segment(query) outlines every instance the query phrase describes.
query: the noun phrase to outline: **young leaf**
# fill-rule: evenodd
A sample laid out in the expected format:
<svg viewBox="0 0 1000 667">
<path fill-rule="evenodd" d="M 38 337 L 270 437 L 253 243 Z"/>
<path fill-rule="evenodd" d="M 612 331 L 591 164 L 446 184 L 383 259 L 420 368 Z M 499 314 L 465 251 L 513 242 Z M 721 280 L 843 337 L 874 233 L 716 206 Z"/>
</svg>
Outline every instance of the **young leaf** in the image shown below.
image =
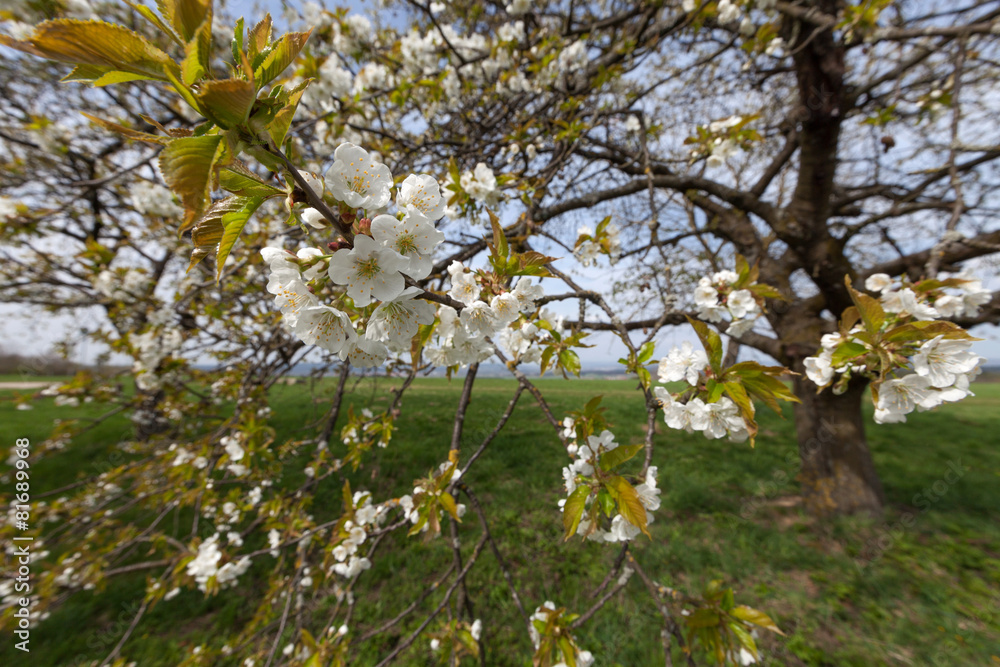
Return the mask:
<svg viewBox="0 0 1000 667">
<path fill-rule="evenodd" d="M 744 605 L 740 605 L 735 607 L 730 611 L 730 615 L 753 625 L 770 630 L 780 635 L 785 635 L 769 616 L 763 612 Z"/>
<path fill-rule="evenodd" d="M 496 269 L 501 271 L 506 269 L 507 260 L 509 256 L 509 245 L 498 218 L 491 210 L 487 209 L 491 224 L 493 236 L 492 244 L 488 244 L 491 252 L 491 261 Z"/>
<path fill-rule="evenodd" d="M 651 538 L 647 525 L 646 511 L 640 500 L 637 491 L 622 477 L 614 474 L 607 483 L 606 487 L 618 503 L 619 512 L 628 522 L 637 527 L 646 535 Z"/>
<path fill-rule="evenodd" d="M 724 383 L 725 392 L 734 402 L 738 406 L 745 425 L 749 434 L 751 447 L 753 447 L 755 438 L 758 429 L 755 419 L 755 411 L 753 403 L 741 383 L 730 381 Z"/>
<path fill-rule="evenodd" d="M 258 89 L 264 86 L 280 75 L 295 59 L 303 47 L 311 34 L 311 30 L 304 33 L 298 32 L 286 34 L 272 46 L 271 51 L 254 71 L 254 75 Z"/>
<path fill-rule="evenodd" d="M 260 196 L 265 197 L 283 195 L 284 190 L 273 185 L 263 182 L 240 162 L 234 161 L 233 163 L 219 170 L 219 183 L 221 188 L 235 195 L 248 196 Z"/>
<path fill-rule="evenodd" d="M 650 361 L 655 351 L 655 345 L 654 341 L 649 341 L 643 345 L 638 352 L 637 364 L 645 364 Z"/>
<path fill-rule="evenodd" d="M 185 85 L 190 86 L 210 72 L 211 51 L 212 41 L 211 20 L 207 19 L 185 45 L 185 56 L 181 64 L 181 80 Z"/>
<path fill-rule="evenodd" d="M 159 157 L 159 165 L 165 180 L 172 190 L 181 198 L 185 208 L 185 218 L 180 230 L 182 232 L 191 226 L 196 218 L 204 209 L 206 200 L 209 196 L 213 169 L 220 156 L 222 145 L 220 135 L 178 138 L 164 148 Z"/>
<path fill-rule="evenodd" d="M 275 114 L 274 118 L 267 127 L 268 132 L 275 145 L 279 146 L 283 144 L 289 128 L 293 119 L 299 102 L 303 94 L 313 79 L 307 79 L 288 93 L 287 103 Z"/>
<path fill-rule="evenodd" d="M 265 49 L 271 43 L 272 35 L 272 19 L 270 14 L 265 14 L 264 18 L 262 19 L 249 30 L 247 34 L 246 47 L 248 57 L 252 60 L 256 59 Z"/>
<path fill-rule="evenodd" d="M 832 366 L 836 368 L 841 366 L 847 361 L 856 357 L 864 354 L 868 351 L 866 347 L 860 343 L 850 342 L 839 344 L 832 357 Z"/>
<path fill-rule="evenodd" d="M 216 279 L 220 279 L 225 262 L 235 243 L 253 214 L 265 199 L 261 197 L 247 198 L 235 197 L 231 199 L 242 200 L 242 206 L 238 209 L 226 212 L 220 220 L 224 231 L 218 247 L 216 261 Z"/>
<path fill-rule="evenodd" d="M 579 377 L 582 367 L 579 357 L 576 352 L 570 349 L 564 349 L 560 351 L 558 356 L 559 366 L 564 372 L 567 371 L 578 377 Z"/>
<path fill-rule="evenodd" d="M 644 447 L 643 442 L 631 445 L 623 445 L 609 451 L 605 452 L 600 456 L 599 463 L 601 470 L 610 471 L 634 457 L 638 452 L 642 451 Z"/>
<path fill-rule="evenodd" d="M 224 129 L 228 129 L 240 125 L 246 121 L 256 98 L 256 93 L 252 83 L 238 79 L 206 81 L 198 86 L 195 95 L 201 106 L 211 120 Z"/>
<path fill-rule="evenodd" d="M 852 287 L 850 278 L 848 275 L 845 279 L 848 290 L 867 331 L 872 334 L 878 333 L 885 321 L 885 313 L 880 302 L 876 299 L 868 295 L 858 292 Z"/>
<path fill-rule="evenodd" d="M 711 367 L 717 374 L 721 374 L 721 368 L 723 352 L 721 337 L 705 323 L 687 316 L 687 319 L 694 329 L 707 353 Z"/>
<path fill-rule="evenodd" d="M 438 498 L 438 500 L 441 505 L 456 521 L 461 522 L 458 513 L 458 509 L 455 501 L 452 495 L 447 492 L 442 492 Z"/>
<path fill-rule="evenodd" d="M 65 63 L 91 65 L 137 74 L 163 81 L 165 65 L 170 62 L 169 56 L 140 35 L 121 26 L 99 21 L 85 21 L 73 19 L 57 19 L 44 22 L 36 26 L 33 36 L 20 42 L 0 33 L 0 44 L 40 57 Z"/>
<path fill-rule="evenodd" d="M 176 32 L 186 42 L 191 39 L 208 18 L 209 30 L 211 26 L 211 0 L 156 0 L 161 13 L 170 23 Z"/>
<path fill-rule="evenodd" d="M 563 521 L 566 532 L 564 540 L 567 540 L 575 534 L 577 530 L 585 508 L 585 503 L 590 494 L 590 487 L 582 485 L 576 488 L 568 497 L 563 509 Z"/>
</svg>

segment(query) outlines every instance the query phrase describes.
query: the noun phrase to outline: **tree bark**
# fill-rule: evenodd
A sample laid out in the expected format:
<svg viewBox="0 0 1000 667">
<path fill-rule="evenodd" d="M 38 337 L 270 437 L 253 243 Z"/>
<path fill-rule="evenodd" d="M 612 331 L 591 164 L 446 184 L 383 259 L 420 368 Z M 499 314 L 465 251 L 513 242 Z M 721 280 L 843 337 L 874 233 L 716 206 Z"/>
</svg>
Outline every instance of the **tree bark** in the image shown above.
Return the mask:
<svg viewBox="0 0 1000 667">
<path fill-rule="evenodd" d="M 852 382 L 845 393 L 837 396 L 828 389 L 817 395 L 815 386 L 801 375 L 795 378 L 795 393 L 803 402 L 795 406 L 796 429 L 801 461 L 800 479 L 805 507 L 811 516 L 822 517 L 853 514 L 864 514 L 876 517 L 881 516 L 884 500 L 882 485 L 877 475 L 866 439 L 861 407 L 867 381 L 859 378 Z"/>
</svg>

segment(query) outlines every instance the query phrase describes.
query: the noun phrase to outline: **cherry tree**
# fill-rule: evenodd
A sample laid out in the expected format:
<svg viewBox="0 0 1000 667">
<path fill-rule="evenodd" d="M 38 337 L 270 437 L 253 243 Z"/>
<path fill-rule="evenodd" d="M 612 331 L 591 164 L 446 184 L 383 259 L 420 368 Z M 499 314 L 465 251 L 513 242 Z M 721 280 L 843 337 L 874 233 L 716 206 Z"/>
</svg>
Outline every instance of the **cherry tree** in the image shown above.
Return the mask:
<svg viewBox="0 0 1000 667">
<path fill-rule="evenodd" d="M 699 593 L 664 589 L 640 560 L 659 506 L 656 423 L 752 446 L 757 438 L 756 408 L 794 404 L 807 506 L 816 513 L 878 512 L 883 498 L 864 438 L 861 404 L 869 387 L 878 423 L 966 397 L 981 363 L 966 327 L 1000 318 L 996 297 L 961 265 L 993 253 L 1000 238 L 990 225 L 993 146 L 970 142 L 990 111 L 997 23 L 988 3 L 929 14 L 922 5 L 749 2 L 489 4 L 454 2 L 397 4 L 407 29 L 307 3 L 280 36 L 270 17 L 224 25 L 208 1 L 172 0 L 157 6 L 68 8 L 87 16 L 46 20 L 22 8 L 0 42 L 19 51 L 17 70 L 55 60 L 87 121 L 73 117 L 53 152 L 40 98 L 25 99 L 8 71 L 13 126 L 3 129 L 7 162 L 27 164 L 0 202 L 10 277 L 4 300 L 67 307 L 99 306 L 112 326 L 104 340 L 134 357 L 140 399 L 118 398 L 130 409 L 150 413 L 127 461 L 38 511 L 53 522 L 86 515 L 76 528 L 39 535 L 39 543 L 61 554 L 38 586 L 35 613 L 42 615 L 66 596 L 127 572 L 153 570 L 139 615 L 104 663 L 119 660 L 125 641 L 151 605 L 166 604 L 185 587 L 211 596 L 239 585 L 256 562 L 270 569 L 252 618 L 215 645 L 197 647 L 189 664 L 346 664 L 354 650 L 393 627 L 408 630 L 378 664 L 388 664 L 421 640 L 446 664 L 487 656 L 482 620 L 473 613 L 467 575 L 488 546 L 497 559 L 539 665 L 592 665 L 601 648 L 582 646 L 574 634 L 636 576 L 662 618 L 664 657 L 745 665 L 758 658 L 754 628 L 781 633 L 767 614 L 735 602 L 732 590 L 715 583 Z M 585 610 L 525 599 L 489 528 L 488 512 L 465 476 L 507 424 L 521 397 L 538 404 L 568 459 L 561 473 L 566 496 L 551 511 L 571 549 L 578 539 L 604 543 L 619 554 Z M 388 446 L 412 380 L 435 367 L 465 376 L 452 430 L 436 466 L 404 496 L 381 498 L 346 481 L 374 448 Z M 595 331 L 614 336 L 648 418 L 644 442 L 619 444 L 596 396 L 566 415 L 555 414 L 527 370 L 579 375 L 580 350 Z M 391 619 L 356 618 L 354 590 L 396 534 L 433 540 L 447 531 L 455 561 L 423 595 Z M 266 404 L 268 388 L 306 353 L 318 354 L 338 375 L 336 394 L 313 439 L 276 443 Z M 471 451 L 463 451 L 463 427 L 481 363 L 500 359 L 516 381 L 507 407 Z M 400 379 L 382 413 L 344 409 L 350 376 L 380 371 Z M 183 360 L 201 349 L 233 363 L 225 373 L 200 375 Z M 657 352 L 657 334 L 670 325 L 690 327 L 699 342 Z M 343 490 L 334 515 L 313 510 L 317 485 L 330 480 Z M 302 485 L 288 490 L 273 483 L 307 451 Z M 113 393 L 82 381 L 52 390 L 70 399 Z M 161 522 L 186 510 L 187 541 L 168 535 Z M 147 562 L 124 562 L 138 544 L 150 545 Z M 775 361 L 738 360 L 741 344 Z M 479 528 L 473 548 L 462 547 L 470 521 Z M 133 508 L 150 514 L 137 525 L 123 517 Z M 906 227 L 922 229 L 925 241 L 900 235 Z M 217 415 L 222 399 L 233 399 L 231 413 Z M 211 396 L 191 384 L 211 379 Z M 81 249 L 40 247 L 57 240 Z M 36 170 L 50 175 L 36 191 Z"/>
</svg>

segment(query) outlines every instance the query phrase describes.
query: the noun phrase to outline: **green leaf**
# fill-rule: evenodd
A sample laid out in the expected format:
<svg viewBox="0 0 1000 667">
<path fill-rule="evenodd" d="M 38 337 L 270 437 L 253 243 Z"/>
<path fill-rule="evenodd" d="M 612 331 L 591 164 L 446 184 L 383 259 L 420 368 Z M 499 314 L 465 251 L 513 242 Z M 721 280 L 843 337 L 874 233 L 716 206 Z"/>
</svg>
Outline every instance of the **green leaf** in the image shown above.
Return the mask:
<svg viewBox="0 0 1000 667">
<path fill-rule="evenodd" d="M 839 367 L 849 360 L 867 353 L 868 349 L 863 344 L 852 342 L 847 342 L 839 345 L 832 356 L 831 364 L 835 368 Z"/>
<path fill-rule="evenodd" d="M 219 183 L 221 188 L 235 195 L 270 197 L 284 194 L 284 190 L 273 185 L 261 181 L 241 163 L 235 162 L 219 171 Z"/>
<path fill-rule="evenodd" d="M 583 514 L 585 507 L 585 503 L 590 494 L 590 487 L 584 485 L 580 485 L 568 497 L 563 509 L 563 523 L 566 530 L 564 540 L 570 539 L 576 532 Z"/>
<path fill-rule="evenodd" d="M 785 635 L 769 616 L 763 612 L 745 605 L 741 605 L 733 608 L 729 613 L 732 616 L 751 624 L 774 632 L 780 635 Z"/>
<path fill-rule="evenodd" d="M 247 119 L 256 98 L 256 92 L 252 83 L 238 79 L 211 80 L 199 84 L 195 95 L 206 114 L 211 120 L 224 129 L 232 128 L 243 124 Z"/>
<path fill-rule="evenodd" d="M 886 332 L 884 339 L 891 342 L 911 342 L 929 340 L 939 336 L 949 339 L 980 340 L 973 337 L 961 327 L 951 322 L 943 321 L 915 321 L 898 326 Z"/>
<path fill-rule="evenodd" d="M 275 79 L 293 62 L 306 43 L 312 30 L 304 33 L 298 32 L 286 34 L 272 46 L 271 50 L 260 65 L 255 68 L 254 75 L 258 89 Z"/>
<path fill-rule="evenodd" d="M 726 624 L 739 641 L 741 646 L 751 653 L 756 660 L 758 656 L 756 644 L 750 632 L 740 623 L 736 621 L 732 621 Z"/>
<path fill-rule="evenodd" d="M 622 477 L 614 474 L 605 486 L 618 503 L 619 512 L 628 522 L 637 527 L 646 535 L 651 538 L 647 525 L 646 511 L 640 500 L 637 491 Z"/>
<path fill-rule="evenodd" d="M 610 471 L 631 459 L 639 452 L 645 448 L 643 442 L 631 445 L 623 445 L 609 451 L 605 452 L 600 456 L 599 463 L 601 470 Z"/>
<path fill-rule="evenodd" d="M 185 42 L 192 38 L 207 19 L 210 27 L 211 23 L 211 0 L 157 0 L 157 4 L 161 13 L 170 23 Z"/>
<path fill-rule="evenodd" d="M 729 381 L 724 383 L 725 392 L 734 402 L 738 406 L 745 425 L 749 434 L 750 443 L 753 448 L 754 442 L 758 429 L 755 419 L 755 411 L 753 403 L 747 394 L 742 384 L 738 382 Z"/>
<path fill-rule="evenodd" d="M 561 368 L 579 377 L 582 367 L 579 357 L 576 352 L 570 349 L 564 349 L 559 352 L 558 359 Z"/>
<path fill-rule="evenodd" d="M 221 221 L 224 231 L 218 247 L 216 261 L 216 279 L 220 278 L 226 260 L 237 240 L 253 214 L 266 198 L 260 197 L 248 198 L 234 197 L 243 201 L 242 207 L 237 210 L 232 210 L 223 214 Z"/>
<path fill-rule="evenodd" d="M 165 180 L 170 187 L 181 199 L 185 207 L 185 219 L 180 230 L 182 232 L 191 226 L 196 218 L 205 208 L 205 203 L 211 190 L 211 178 L 215 164 L 219 159 L 222 148 L 221 135 L 176 138 L 166 146 L 159 156 L 159 165 Z"/>
<path fill-rule="evenodd" d="M 449 514 L 454 519 L 459 522 L 461 521 L 458 515 L 458 509 L 455 500 L 451 494 L 443 491 L 438 498 L 438 500 L 441 505 Z"/>
<path fill-rule="evenodd" d="M 716 374 L 721 374 L 721 366 L 723 354 L 723 347 L 720 335 L 702 321 L 686 316 L 688 321 L 694 329 L 707 353 L 711 367 Z"/>
<path fill-rule="evenodd" d="M 498 218 L 492 210 L 487 209 L 488 214 L 492 228 L 493 238 L 492 244 L 488 244 L 491 254 L 491 259 L 495 268 L 500 271 L 505 271 L 508 257 L 509 257 L 509 245 L 501 225 Z"/>
<path fill-rule="evenodd" d="M 286 105 L 275 114 L 274 118 L 267 127 L 268 132 L 275 145 L 279 146 L 283 144 L 288 131 L 290 127 L 300 100 L 307 87 L 312 83 L 313 79 L 307 79 L 293 89 L 289 92 Z"/>
<path fill-rule="evenodd" d="M 885 313 L 880 302 L 876 299 L 868 295 L 861 293 L 854 289 L 851 285 L 850 277 L 848 275 L 845 280 L 848 290 L 867 331 L 872 334 L 878 333 L 885 321 Z"/>
<path fill-rule="evenodd" d="M 190 86 L 210 72 L 211 51 L 212 41 L 211 18 L 208 18 L 185 45 L 185 56 L 181 64 L 181 79 L 185 85 Z"/>
<path fill-rule="evenodd" d="M 645 364 L 650 361 L 655 351 L 655 344 L 653 341 L 649 341 L 643 345 L 638 352 L 637 364 Z"/>
<path fill-rule="evenodd" d="M 12 39 L 5 35 L 0 35 L 0 44 L 46 59 L 77 65 L 90 65 L 142 75 L 153 79 L 164 80 L 165 65 L 170 62 L 169 56 L 140 35 L 121 26 L 99 21 L 85 21 L 73 19 L 57 19 L 44 22 L 36 26 L 33 36 L 22 41 Z"/>
<path fill-rule="evenodd" d="M 265 14 L 265 16 L 247 32 L 246 51 L 248 56 L 251 61 L 256 59 L 267 47 L 271 43 L 272 31 L 272 19 L 270 14 Z"/>
</svg>

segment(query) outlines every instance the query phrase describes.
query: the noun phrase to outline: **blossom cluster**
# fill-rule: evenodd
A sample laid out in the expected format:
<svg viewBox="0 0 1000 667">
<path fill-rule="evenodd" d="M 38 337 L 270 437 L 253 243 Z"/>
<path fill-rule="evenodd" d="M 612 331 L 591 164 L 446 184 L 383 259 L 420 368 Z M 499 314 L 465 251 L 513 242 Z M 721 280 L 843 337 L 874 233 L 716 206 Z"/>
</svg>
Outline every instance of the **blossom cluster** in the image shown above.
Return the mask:
<svg viewBox="0 0 1000 667">
<path fill-rule="evenodd" d="M 739 288 L 733 288 L 740 280 L 739 274 L 728 269 L 714 273 L 711 277 L 702 277 L 694 293 L 694 297 L 698 317 L 703 320 L 715 323 L 722 322 L 727 314 L 732 319 L 725 333 L 738 338 L 751 329 L 761 310 L 757 297 L 751 289 L 752 285 L 745 285 Z"/>
<path fill-rule="evenodd" d="M 542 632 L 559 623 L 563 610 L 558 609 L 553 601 L 546 601 L 533 612 L 530 620 L 529 631 L 532 642 L 537 651 L 542 646 L 543 638 Z M 565 667 L 569 664 L 574 663 L 579 667 L 593 667 L 596 660 L 590 651 L 580 649 L 573 640 L 567 641 L 558 642 L 557 648 L 562 659 L 560 662 L 553 664 L 553 667 Z M 572 650 L 573 655 L 569 656 L 562 652 L 566 650 Z M 560 628 L 561 632 L 565 634 L 565 630 Z"/>
<path fill-rule="evenodd" d="M 159 372 L 159 368 L 162 362 L 168 357 L 179 351 L 183 343 L 183 337 L 180 330 L 171 326 L 166 325 L 152 327 L 144 333 L 131 335 L 130 342 L 136 351 L 133 369 L 137 387 L 143 390 L 148 391 L 160 388 L 169 376 Z"/>
<path fill-rule="evenodd" d="M 211 578 L 221 587 L 231 587 L 235 585 L 239 577 L 246 572 L 250 565 L 250 557 L 244 556 L 237 561 L 226 562 L 220 567 L 219 562 L 222 558 L 222 553 L 218 545 L 219 534 L 215 533 L 200 544 L 195 558 L 188 562 L 186 568 L 187 574 L 193 578 L 201 591 L 206 592 Z"/>
<path fill-rule="evenodd" d="M 580 485 L 590 484 L 597 468 L 601 455 L 614 450 L 619 447 L 611 431 L 605 430 L 599 435 L 588 436 L 586 443 L 581 445 L 572 444 L 567 448 L 574 460 L 562 471 L 567 494 L 572 495 Z M 586 510 L 580 519 L 576 534 L 593 541 L 604 542 L 627 542 L 637 537 L 642 529 L 632 523 L 619 513 L 612 517 L 607 528 L 593 524 Z M 654 465 L 647 470 L 644 481 L 634 488 L 645 511 L 646 523 L 653 523 L 653 513 L 660 507 L 659 491 L 656 479 L 657 469 Z M 573 430 L 572 424 L 564 421 L 564 434 Z M 596 501 L 596 496 L 592 493 L 587 499 L 587 506 Z M 559 502 L 560 508 L 564 511 L 567 500 L 562 498 Z"/>
<path fill-rule="evenodd" d="M 581 226 L 578 230 L 578 238 L 574 250 L 574 257 L 585 267 L 595 265 L 598 255 L 603 254 L 608 255 L 611 265 L 616 264 L 620 258 L 621 252 L 620 230 L 616 225 L 605 222 L 598 226 L 597 233 L 588 226 Z"/>
<path fill-rule="evenodd" d="M 983 306 L 991 301 L 992 293 L 983 287 L 981 280 L 964 274 L 957 274 L 949 279 L 945 279 L 945 286 L 954 281 L 953 293 L 948 293 L 945 289 L 915 290 L 913 285 L 900 281 L 893 280 L 888 274 L 877 273 L 868 277 L 865 282 L 866 289 L 880 294 L 880 301 L 885 312 L 895 314 L 899 317 L 910 316 L 917 320 L 924 321 L 954 317 L 975 317 Z"/>
<path fill-rule="evenodd" d="M 414 486 L 412 494 L 403 495 L 395 502 L 401 508 L 406 519 L 415 526 L 420 525 L 418 532 L 427 532 L 430 528 L 430 523 L 426 522 L 421 524 L 422 518 L 419 505 L 430 497 L 438 498 L 448 492 L 440 486 L 426 482 Z M 444 462 L 438 466 L 437 476 L 447 485 L 458 481 L 461 477 L 462 472 L 455 467 L 448 479 L 441 478 L 453 465 L 448 462 Z M 455 514 L 460 520 L 465 514 L 468 508 L 463 503 L 456 503 L 455 508 Z M 439 518 L 443 513 L 439 508 L 438 512 Z"/>
<path fill-rule="evenodd" d="M 722 396 L 715 402 L 708 403 L 697 397 L 692 398 L 683 403 L 678 401 L 663 387 L 654 387 L 654 394 L 661 402 L 664 412 L 664 422 L 671 428 L 693 432 L 702 432 L 708 439 L 717 439 L 727 436 L 731 442 L 745 442 L 749 436 L 746 424 L 737 405 L 728 397 Z"/>
<path fill-rule="evenodd" d="M 905 279 L 894 280 L 886 274 L 876 273 L 866 279 L 865 288 L 879 295 L 878 304 L 885 318 L 881 325 L 884 341 L 875 341 L 860 322 L 849 329 L 823 335 L 819 353 L 804 360 L 806 376 L 821 389 L 833 385 L 834 394 L 846 391 L 848 382 L 856 375 L 866 375 L 874 378 L 875 419 L 877 423 L 906 422 L 906 415 L 916 410 L 928 410 L 947 402 L 959 401 L 972 394 L 970 384 L 980 373 L 984 359 L 972 351 L 972 339 L 957 327 L 932 329 L 948 325 L 944 322 L 924 326 L 911 335 L 906 326 L 913 322 L 931 323 L 936 320 L 959 316 L 974 317 L 991 296 L 979 280 L 962 275 L 954 277 L 911 284 Z M 893 345 L 891 354 L 880 355 L 877 345 Z M 881 366 L 883 358 L 892 360 L 893 366 L 887 369 Z"/>
<path fill-rule="evenodd" d="M 462 262 L 454 261 L 448 268 L 451 284 L 448 295 L 464 305 L 461 312 L 447 305 L 440 306 L 437 313 L 439 323 L 436 330 L 438 345 L 425 350 L 428 360 L 439 366 L 467 365 L 484 361 L 495 352 L 491 338 L 502 333 L 502 337 L 509 345 L 508 349 L 524 361 L 537 361 L 541 351 L 532 351 L 531 345 L 546 338 L 549 333 L 528 322 L 516 325 L 523 317 L 536 311 L 535 301 L 544 294 L 542 287 L 527 277 L 520 277 L 511 290 L 485 297 L 476 273 L 469 271 Z"/>
<path fill-rule="evenodd" d="M 406 287 L 405 278 L 422 279 L 430 273 L 434 249 L 445 237 L 433 224 L 443 214 L 444 204 L 437 182 L 428 175 L 409 175 L 397 190 L 395 201 L 398 212 L 393 215 L 382 213 L 392 198 L 393 179 L 390 170 L 361 147 L 346 143 L 336 149 L 334 165 L 326 172 L 322 187 L 337 200 L 359 212 L 360 230 L 353 240 L 353 247 L 339 248 L 330 256 L 315 248 L 303 248 L 295 255 L 277 248 L 266 248 L 261 251 L 271 270 L 267 290 L 273 294 L 287 325 L 302 342 L 316 345 L 360 367 L 380 366 L 390 354 L 405 351 L 420 325 L 434 322 L 434 306 L 416 297 L 423 292 L 416 287 Z M 359 333 L 360 321 L 354 322 L 347 312 L 320 301 L 310 283 L 322 278 L 324 268 L 331 283 L 344 289 L 336 297 L 348 311 L 347 298 L 357 310 L 376 304 L 366 319 L 364 333 Z"/>
</svg>

